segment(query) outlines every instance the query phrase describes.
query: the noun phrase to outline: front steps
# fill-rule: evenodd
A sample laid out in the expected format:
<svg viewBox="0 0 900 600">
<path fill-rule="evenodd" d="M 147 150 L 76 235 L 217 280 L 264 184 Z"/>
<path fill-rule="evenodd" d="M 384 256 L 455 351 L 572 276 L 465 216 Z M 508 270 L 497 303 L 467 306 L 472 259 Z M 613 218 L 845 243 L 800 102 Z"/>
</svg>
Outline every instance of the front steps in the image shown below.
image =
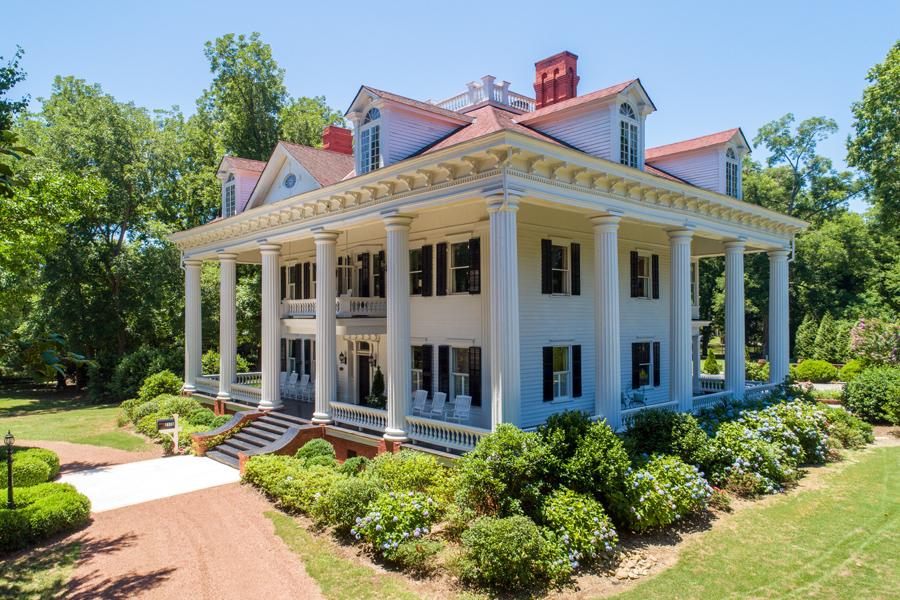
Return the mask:
<svg viewBox="0 0 900 600">
<path fill-rule="evenodd" d="M 237 433 L 205 453 L 207 457 L 237 469 L 239 468 L 239 452 L 252 451 L 256 454 L 265 454 L 267 447 L 271 445 L 283 435 L 292 426 L 299 426 L 308 425 L 307 421 L 276 411 L 272 411 L 248 424 Z"/>
</svg>

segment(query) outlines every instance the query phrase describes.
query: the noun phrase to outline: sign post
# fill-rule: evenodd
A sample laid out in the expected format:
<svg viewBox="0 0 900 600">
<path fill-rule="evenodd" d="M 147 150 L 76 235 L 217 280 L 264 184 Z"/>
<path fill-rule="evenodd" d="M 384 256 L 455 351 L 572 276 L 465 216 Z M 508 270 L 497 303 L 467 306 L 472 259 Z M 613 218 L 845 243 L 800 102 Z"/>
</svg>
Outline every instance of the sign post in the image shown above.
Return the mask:
<svg viewBox="0 0 900 600">
<path fill-rule="evenodd" d="M 174 444 L 173 449 L 176 454 L 179 452 L 179 436 L 180 428 L 178 424 L 178 414 L 173 414 L 171 419 L 157 419 L 157 429 L 159 433 L 161 433 L 172 436 Z"/>
</svg>

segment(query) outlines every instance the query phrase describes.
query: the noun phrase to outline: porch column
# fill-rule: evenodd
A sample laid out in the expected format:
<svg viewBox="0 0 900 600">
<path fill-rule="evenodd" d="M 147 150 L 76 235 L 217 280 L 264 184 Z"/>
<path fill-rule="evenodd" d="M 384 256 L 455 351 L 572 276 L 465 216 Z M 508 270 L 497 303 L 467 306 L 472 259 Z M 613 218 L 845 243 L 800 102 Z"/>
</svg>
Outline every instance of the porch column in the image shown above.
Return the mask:
<svg viewBox="0 0 900 600">
<path fill-rule="evenodd" d="M 746 244 L 742 241 L 725 242 L 725 280 L 726 284 L 725 297 L 725 389 L 732 392 L 734 399 L 739 400 L 743 398 L 745 383 L 745 307 L 744 284 L 744 262 L 743 253 Z"/>
<path fill-rule="evenodd" d="M 595 379 L 595 414 L 604 416 L 612 427 L 619 428 L 621 401 L 621 368 L 618 253 L 618 244 L 617 233 L 620 217 L 611 215 L 593 217 L 595 257 L 595 288 L 594 307 L 596 358 Z"/>
<path fill-rule="evenodd" d="M 701 378 L 701 338 L 699 334 L 692 337 L 693 365 L 693 389 L 696 394 L 702 391 Z"/>
<path fill-rule="evenodd" d="M 337 376 L 336 335 L 336 243 L 338 232 L 319 230 L 314 232 L 317 276 L 316 285 L 316 302 L 315 319 L 316 323 L 315 366 L 315 402 L 312 422 L 319 424 L 331 423 L 330 408 L 332 402 L 336 401 Z"/>
<path fill-rule="evenodd" d="M 231 385 L 235 382 L 236 372 L 236 317 L 235 313 L 236 285 L 236 254 L 224 253 L 218 256 L 220 265 L 220 330 L 219 343 L 220 359 L 218 400 L 230 400 Z"/>
<path fill-rule="evenodd" d="M 185 284 L 185 334 L 184 391 L 193 393 L 196 389 L 196 378 L 201 375 L 202 365 L 201 361 L 202 347 L 201 312 L 201 299 L 200 280 L 202 260 L 184 260 Z"/>
<path fill-rule="evenodd" d="M 788 332 L 789 304 L 788 289 L 789 285 L 788 250 L 777 250 L 768 252 L 769 260 L 769 347 L 770 383 L 782 383 L 789 373 L 789 349 Z"/>
<path fill-rule="evenodd" d="M 279 310 L 280 298 L 280 272 L 279 268 L 280 244 L 262 244 L 260 248 L 262 259 L 262 321 L 261 334 L 262 350 L 261 355 L 262 369 L 261 400 L 258 408 L 265 410 L 278 408 L 282 406 L 279 382 L 280 360 L 280 331 L 281 327 Z"/>
<path fill-rule="evenodd" d="M 520 424 L 520 354 L 517 225 L 518 198 L 507 195 L 490 196 L 487 200 L 487 208 L 489 216 L 490 288 L 490 347 L 492 430 L 502 423 Z"/>
<path fill-rule="evenodd" d="M 686 229 L 668 231 L 670 242 L 670 351 L 669 395 L 671 401 L 677 401 L 679 410 L 688 411 L 692 409 L 692 376 L 691 357 L 692 353 L 691 334 L 692 301 L 691 294 L 691 241 L 693 232 Z"/>
<path fill-rule="evenodd" d="M 387 312 L 386 317 L 387 351 L 386 379 L 387 391 L 387 422 L 384 437 L 387 441 L 406 441 L 406 418 L 411 391 L 411 342 L 410 309 L 409 248 L 409 232 L 412 216 L 393 213 L 383 216 L 387 234 L 386 251 L 386 296 Z"/>
</svg>

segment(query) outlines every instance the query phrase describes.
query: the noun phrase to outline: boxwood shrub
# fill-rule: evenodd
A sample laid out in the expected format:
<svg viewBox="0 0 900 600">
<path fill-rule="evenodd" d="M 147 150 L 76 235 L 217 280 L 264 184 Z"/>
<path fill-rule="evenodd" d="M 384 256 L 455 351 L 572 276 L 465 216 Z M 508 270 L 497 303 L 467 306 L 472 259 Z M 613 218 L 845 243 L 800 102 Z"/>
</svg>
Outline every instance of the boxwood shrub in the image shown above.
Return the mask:
<svg viewBox="0 0 900 600">
<path fill-rule="evenodd" d="M 837 379 L 838 371 L 832 364 L 822 360 L 815 360 L 811 359 L 802 361 L 796 366 L 795 377 L 801 381 L 809 381 L 815 383 L 826 383 Z"/>
<path fill-rule="evenodd" d="M 13 483 L 15 487 L 29 487 L 50 481 L 58 475 L 60 468 L 60 460 L 56 453 L 46 449 L 38 448 L 14 447 L 13 452 Z M 7 484 L 7 467 L 3 464 L 0 470 L 0 488 L 5 488 Z"/>
<path fill-rule="evenodd" d="M 864 369 L 863 363 L 858 359 L 851 359 L 839 370 L 839 379 L 844 382 L 849 382 L 856 378 Z"/>
<path fill-rule="evenodd" d="M 398 492 L 416 491 L 430 494 L 446 477 L 446 468 L 441 465 L 433 455 L 422 452 L 409 450 L 403 450 L 398 453 L 384 453 L 379 455 L 367 464 L 364 476 L 376 479 L 382 483 L 386 489 Z"/>
<path fill-rule="evenodd" d="M 169 370 L 163 370 L 147 377 L 141 386 L 138 392 L 138 398 L 145 402 L 154 399 L 161 395 L 178 395 L 181 391 L 183 380 Z"/>
<path fill-rule="evenodd" d="M 842 398 L 842 403 L 845 407 L 864 420 L 871 422 L 887 421 L 896 424 L 900 423 L 900 367 L 876 367 L 867 369 L 861 373 L 852 381 L 846 384 Z"/>
<path fill-rule="evenodd" d="M 826 415 L 830 437 L 829 440 L 833 447 L 841 449 L 856 449 L 861 448 L 870 443 L 874 442 L 874 435 L 872 426 L 842 407 L 833 407 L 825 405 L 824 408 Z"/>
<path fill-rule="evenodd" d="M 7 551 L 23 548 L 34 542 L 52 535 L 76 530 L 86 524 L 90 518 L 90 500 L 69 484 L 51 483 L 43 483 L 31 487 L 15 489 L 16 509 L 0 508 L 0 550 Z"/>
<path fill-rule="evenodd" d="M 621 439 L 609 426 L 604 419 L 591 424 L 577 445 L 575 452 L 563 465 L 563 472 L 566 486 L 578 492 L 592 494 L 601 499 L 607 509 L 616 506 L 615 500 L 621 492 L 630 461 Z"/>
<path fill-rule="evenodd" d="M 313 516 L 319 525 L 334 525 L 339 534 L 347 534 L 351 531 L 361 518 L 367 514 L 369 505 L 384 491 L 383 485 L 376 479 L 347 476 L 335 480 L 325 493 L 314 504 L 311 510 Z"/>
<path fill-rule="evenodd" d="M 658 409 L 647 409 L 636 412 L 626 418 L 627 429 L 624 438 L 624 445 L 630 456 L 634 459 L 655 454 L 664 454 L 677 456 L 687 463 L 695 465 L 706 465 L 709 460 L 709 437 L 692 414 Z"/>
</svg>

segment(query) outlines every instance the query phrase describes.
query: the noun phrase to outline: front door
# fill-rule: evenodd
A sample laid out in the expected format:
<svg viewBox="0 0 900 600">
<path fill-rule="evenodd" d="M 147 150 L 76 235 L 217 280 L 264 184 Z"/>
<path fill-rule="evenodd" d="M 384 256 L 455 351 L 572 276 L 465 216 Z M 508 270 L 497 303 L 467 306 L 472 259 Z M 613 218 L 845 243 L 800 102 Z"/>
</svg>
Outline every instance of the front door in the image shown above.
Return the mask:
<svg viewBox="0 0 900 600">
<path fill-rule="evenodd" d="M 366 354 L 357 354 L 357 370 L 358 392 L 359 404 L 364 404 L 371 391 L 370 382 L 370 355 Z"/>
</svg>

